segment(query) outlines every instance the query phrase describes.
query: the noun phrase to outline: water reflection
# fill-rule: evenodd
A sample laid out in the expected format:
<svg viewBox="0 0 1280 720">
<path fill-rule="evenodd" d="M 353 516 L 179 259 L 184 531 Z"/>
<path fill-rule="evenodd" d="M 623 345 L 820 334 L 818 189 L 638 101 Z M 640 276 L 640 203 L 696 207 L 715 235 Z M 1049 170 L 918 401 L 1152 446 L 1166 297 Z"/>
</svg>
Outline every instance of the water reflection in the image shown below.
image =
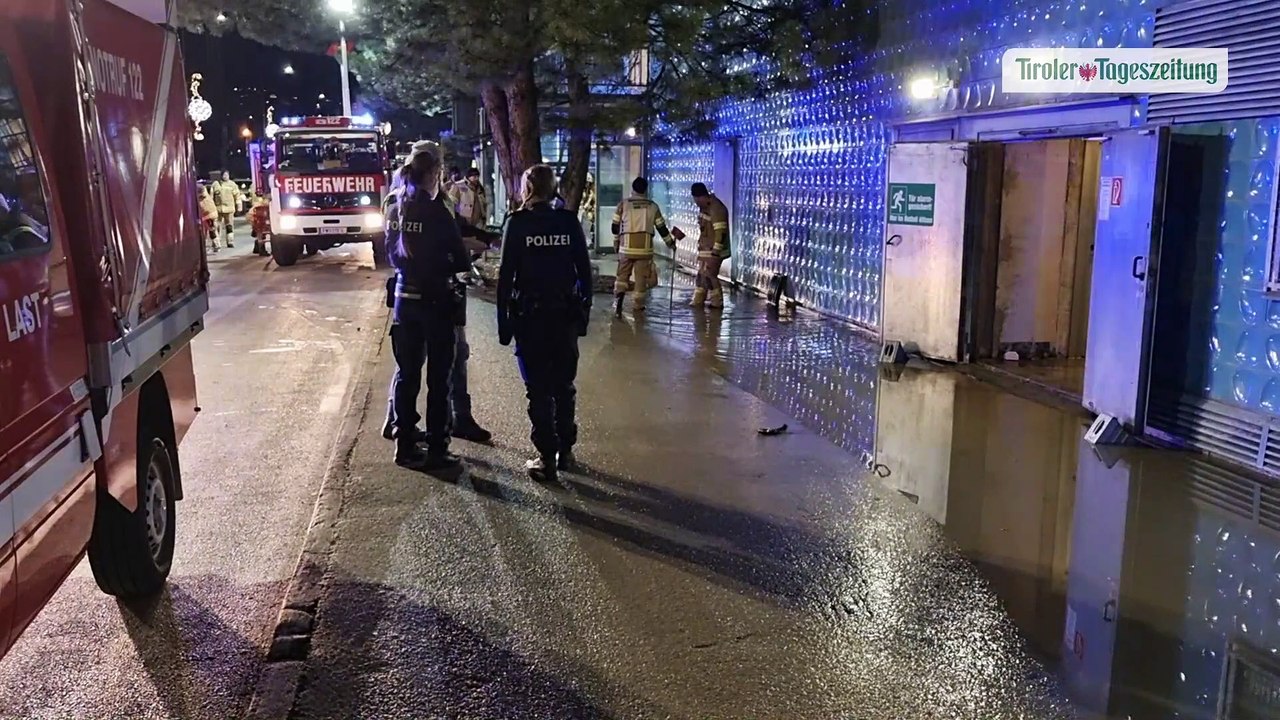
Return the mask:
<svg viewBox="0 0 1280 720">
<path fill-rule="evenodd" d="M 1270 484 L 1186 454 L 1141 448 L 1097 449 L 1083 440 L 1084 420 L 945 371 L 909 369 L 880 379 L 875 454 L 883 483 L 916 502 L 981 569 L 1036 652 L 1055 668 L 1079 705 L 1097 716 L 1127 718 L 1280 718 L 1280 637 L 1280 492 Z"/>
</svg>

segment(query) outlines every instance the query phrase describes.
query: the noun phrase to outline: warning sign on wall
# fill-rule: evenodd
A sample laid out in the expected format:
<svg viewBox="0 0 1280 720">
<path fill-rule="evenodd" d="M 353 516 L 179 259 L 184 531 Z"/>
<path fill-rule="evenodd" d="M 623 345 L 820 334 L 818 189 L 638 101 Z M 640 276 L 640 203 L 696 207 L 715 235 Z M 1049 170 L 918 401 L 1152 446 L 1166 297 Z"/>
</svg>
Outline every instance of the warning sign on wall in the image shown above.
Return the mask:
<svg viewBox="0 0 1280 720">
<path fill-rule="evenodd" d="M 936 191 L 936 185 L 929 183 L 890 183 L 888 195 L 888 223 L 895 224 L 921 226 L 933 226 L 934 222 Z"/>
</svg>

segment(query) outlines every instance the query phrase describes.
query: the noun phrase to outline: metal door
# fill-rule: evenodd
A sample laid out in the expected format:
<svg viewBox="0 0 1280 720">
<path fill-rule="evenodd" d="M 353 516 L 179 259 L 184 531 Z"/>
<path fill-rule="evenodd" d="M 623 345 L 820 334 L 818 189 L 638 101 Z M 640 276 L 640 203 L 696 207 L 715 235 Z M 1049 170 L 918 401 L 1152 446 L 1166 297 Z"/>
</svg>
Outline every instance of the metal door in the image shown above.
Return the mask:
<svg viewBox="0 0 1280 720">
<path fill-rule="evenodd" d="M 1103 144 L 1085 372 L 1084 404 L 1096 413 L 1111 415 L 1136 432 L 1142 431 L 1145 421 L 1160 231 L 1163 212 L 1164 180 L 1168 148 L 1168 128 L 1120 131 L 1109 135 Z"/>
<path fill-rule="evenodd" d="M 883 274 L 882 341 L 900 341 L 909 352 L 918 352 L 926 357 L 954 362 L 959 359 L 963 276 L 968 144 L 951 143 L 900 143 L 890 147 L 886 205 L 886 239 Z"/>
</svg>

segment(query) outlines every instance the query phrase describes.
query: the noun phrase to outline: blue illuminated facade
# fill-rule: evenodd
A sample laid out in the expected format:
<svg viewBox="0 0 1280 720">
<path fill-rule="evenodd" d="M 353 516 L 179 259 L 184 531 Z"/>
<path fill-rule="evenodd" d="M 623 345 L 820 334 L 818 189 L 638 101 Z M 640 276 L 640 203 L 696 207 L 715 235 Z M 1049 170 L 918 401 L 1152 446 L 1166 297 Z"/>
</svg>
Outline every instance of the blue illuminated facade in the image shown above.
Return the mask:
<svg viewBox="0 0 1280 720">
<path fill-rule="evenodd" d="M 774 272 L 789 275 L 801 302 L 814 309 L 872 328 L 879 325 L 885 170 L 892 125 L 905 121 L 961 113 L 976 113 L 1027 105 L 1028 97 L 1000 93 L 1000 57 L 1008 47 L 1150 47 L 1154 20 L 1154 0 L 1080 0 L 1076 2 L 1047 2 L 1043 0 L 973 0 L 965 1 L 893 0 L 880 6 L 880 40 L 876 51 L 829 70 L 815 89 L 726 107 L 721 117 L 720 135 L 739 138 L 734 237 L 737 280 L 760 289 Z M 687 188 L 687 178 L 707 179 L 712 161 L 710 144 L 652 149 L 648 169 L 654 181 L 669 181 L 673 188 Z M 959 80 L 937 100 L 917 101 L 908 97 L 907 84 L 922 72 Z M 696 214 L 682 192 L 672 192 L 668 201 L 677 223 L 690 226 Z M 1038 97 L 1033 102 L 1040 104 L 1067 99 Z"/>
</svg>

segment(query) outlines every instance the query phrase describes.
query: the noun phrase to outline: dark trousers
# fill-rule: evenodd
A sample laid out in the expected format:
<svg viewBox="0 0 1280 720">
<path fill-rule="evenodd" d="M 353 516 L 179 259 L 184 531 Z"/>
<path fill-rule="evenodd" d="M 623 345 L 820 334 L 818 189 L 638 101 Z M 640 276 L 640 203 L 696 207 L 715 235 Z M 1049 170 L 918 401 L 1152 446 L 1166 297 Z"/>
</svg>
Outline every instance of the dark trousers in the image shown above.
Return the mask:
<svg viewBox="0 0 1280 720">
<path fill-rule="evenodd" d="M 442 451 L 448 448 L 450 435 L 450 379 L 455 353 L 455 331 L 452 311 L 443 303 L 398 299 L 391 334 L 393 353 L 397 365 L 393 386 L 392 401 L 396 427 L 403 431 L 415 428 L 421 418 L 417 410 L 417 400 L 421 390 L 424 364 L 426 369 L 427 398 L 425 424 L 426 443 L 431 450 Z M 407 431 L 402 437 L 412 437 Z"/>
<path fill-rule="evenodd" d="M 470 347 L 465 334 L 465 327 L 459 325 L 456 329 L 455 356 L 451 373 L 450 407 L 451 417 L 454 424 L 472 419 L 472 405 L 468 387 L 467 363 L 470 356 Z M 399 374 L 398 370 L 393 375 L 388 395 L 388 406 L 387 425 L 397 425 L 394 399 L 395 389 Z"/>
<path fill-rule="evenodd" d="M 532 425 L 532 442 L 541 455 L 548 456 L 571 450 L 577 441 L 575 382 L 579 357 L 577 326 L 562 312 L 540 316 L 536 314 L 523 318 L 515 336 L 518 361 L 527 392 L 529 417 Z"/>
</svg>

